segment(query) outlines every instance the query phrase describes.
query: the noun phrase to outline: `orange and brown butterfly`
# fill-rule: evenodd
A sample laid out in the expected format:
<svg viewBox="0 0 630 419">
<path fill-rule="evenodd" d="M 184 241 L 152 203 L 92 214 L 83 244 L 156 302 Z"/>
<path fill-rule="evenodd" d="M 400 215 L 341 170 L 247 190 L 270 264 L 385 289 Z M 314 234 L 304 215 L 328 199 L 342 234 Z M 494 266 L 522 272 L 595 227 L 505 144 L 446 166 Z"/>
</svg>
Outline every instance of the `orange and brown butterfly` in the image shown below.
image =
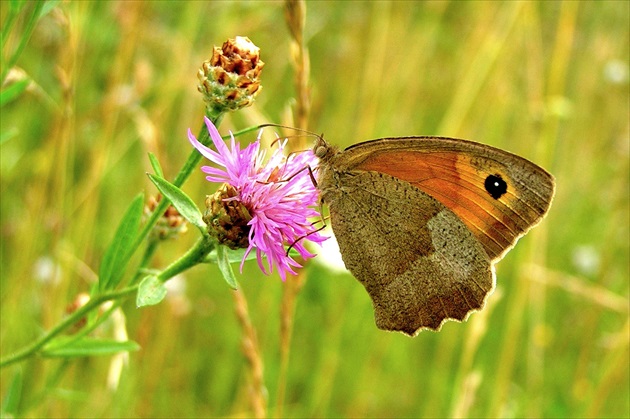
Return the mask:
<svg viewBox="0 0 630 419">
<path fill-rule="evenodd" d="M 549 209 L 554 193 L 555 185 L 553 176 L 532 162 L 508 152 L 472 141 L 440 137 L 418 137 L 386 138 L 359 143 L 341 151 L 320 137 L 312 150 L 320 160 L 317 177 L 321 201 L 329 206 L 330 220 L 346 267 L 365 287 L 373 302 L 377 327 L 382 329 L 402 332 L 414 336 L 424 329 L 438 330 L 446 320 L 465 320 L 472 312 L 481 310 L 495 286 L 494 264 L 530 229 L 540 222 Z"/>
</svg>

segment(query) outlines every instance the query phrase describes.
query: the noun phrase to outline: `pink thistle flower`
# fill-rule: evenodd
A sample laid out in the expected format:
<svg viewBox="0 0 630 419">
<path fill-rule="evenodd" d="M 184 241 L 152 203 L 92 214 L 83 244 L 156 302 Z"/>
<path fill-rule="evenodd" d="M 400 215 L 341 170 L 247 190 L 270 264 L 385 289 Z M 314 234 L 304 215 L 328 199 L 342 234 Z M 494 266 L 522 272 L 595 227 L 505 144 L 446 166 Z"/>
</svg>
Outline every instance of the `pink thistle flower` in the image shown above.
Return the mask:
<svg viewBox="0 0 630 419">
<path fill-rule="evenodd" d="M 306 168 L 317 166 L 317 159 L 310 150 L 285 157 L 283 153 L 284 143 L 278 141 L 279 147 L 272 155 L 267 163 L 263 164 L 265 153 L 260 151 L 260 138 L 243 149 L 232 135 L 229 149 L 209 118 L 204 119 L 217 152 L 199 143 L 189 129 L 188 136 L 191 143 L 202 155 L 219 167 L 204 166 L 200 169 L 207 174 L 206 179 L 212 182 L 227 183 L 237 194 L 222 201 L 237 201 L 245 207 L 251 217 L 247 223 L 249 227 L 248 246 L 240 267 L 242 272 L 243 263 L 254 248 L 261 271 L 268 275 L 273 271 L 275 266 L 284 282 L 287 273 L 296 274 L 293 268 L 300 268 L 300 264 L 287 254 L 285 246 L 290 244 L 305 260 L 315 256 L 304 247 L 305 240 L 320 243 L 327 238 L 314 231 L 309 218 L 319 217 L 319 213 L 313 208 L 318 202 L 318 192 Z M 263 263 L 263 256 L 267 256 L 267 263 Z"/>
</svg>

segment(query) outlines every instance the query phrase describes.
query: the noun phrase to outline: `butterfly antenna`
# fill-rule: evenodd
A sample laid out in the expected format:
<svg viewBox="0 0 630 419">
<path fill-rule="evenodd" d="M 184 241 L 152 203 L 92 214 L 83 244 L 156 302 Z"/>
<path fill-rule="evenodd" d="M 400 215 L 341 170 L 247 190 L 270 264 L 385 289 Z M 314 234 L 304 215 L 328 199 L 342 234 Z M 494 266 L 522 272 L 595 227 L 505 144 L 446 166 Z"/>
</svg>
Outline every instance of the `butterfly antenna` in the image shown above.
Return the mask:
<svg viewBox="0 0 630 419">
<path fill-rule="evenodd" d="M 321 135 L 308 130 L 294 127 L 287 126 L 279 124 L 271 123 L 265 123 L 267 124 L 262 124 L 257 127 L 257 129 L 259 129 L 267 127 L 273 127 L 280 128 L 297 131 L 317 138 L 323 138 L 323 134 Z"/>
<path fill-rule="evenodd" d="M 258 125 L 257 129 L 261 129 L 267 127 L 272 127 L 288 129 L 293 130 L 307 134 L 308 136 L 312 136 L 323 140 L 323 134 L 317 134 L 313 132 L 307 130 L 283 125 L 279 124 L 269 123 Z M 309 166 L 306 166 L 301 169 L 290 176 L 289 178 L 281 180 L 287 182 L 294 178 L 305 170 L 308 170 L 311 180 L 314 186 L 317 187 L 317 182 L 314 174 L 314 170 L 317 170 Z M 296 138 L 299 136 L 295 135 L 293 136 L 284 136 L 276 138 L 271 144 L 272 146 L 278 141 L 282 139 Z M 289 153 L 285 162 L 285 169 L 290 157 L 299 153 L 305 152 L 304 151 L 295 151 Z M 270 182 L 265 182 L 257 181 L 264 184 Z M 284 173 L 284 169 L 283 167 L 282 173 Z"/>
<path fill-rule="evenodd" d="M 308 135 L 306 136 L 314 137 L 318 139 L 323 140 L 323 134 L 318 134 L 304 129 L 277 124 L 271 123 L 266 124 L 258 125 L 257 129 L 261 129 L 267 127 L 273 127 L 296 131 Z M 272 146 L 276 142 L 283 138 L 289 139 L 290 138 L 297 138 L 300 136 L 295 135 L 293 136 L 283 136 L 278 138 L 272 142 Z"/>
<path fill-rule="evenodd" d="M 302 236 L 297 239 L 287 248 L 286 255 L 288 257 L 290 252 L 297 243 L 313 234 L 315 234 L 321 231 L 326 228 L 327 224 L 325 223 L 325 219 L 326 218 L 322 217 L 321 221 L 323 224 L 322 226 Z M 313 226 L 315 223 L 310 224 Z"/>
</svg>

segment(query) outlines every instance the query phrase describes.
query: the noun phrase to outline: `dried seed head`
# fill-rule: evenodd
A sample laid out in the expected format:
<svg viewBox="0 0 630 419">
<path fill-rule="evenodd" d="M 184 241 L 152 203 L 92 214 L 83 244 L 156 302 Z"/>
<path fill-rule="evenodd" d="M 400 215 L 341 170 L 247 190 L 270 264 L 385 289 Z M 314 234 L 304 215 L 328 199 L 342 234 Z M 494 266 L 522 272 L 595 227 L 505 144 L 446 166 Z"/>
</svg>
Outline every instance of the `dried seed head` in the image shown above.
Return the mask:
<svg viewBox="0 0 630 419">
<path fill-rule="evenodd" d="M 265 63 L 260 58 L 260 49 L 256 46 L 246 37 L 238 36 L 234 39 L 228 39 L 221 48 L 215 46 L 211 59 L 204 62 L 198 73 L 199 82 L 198 89 L 203 95 L 205 101 L 212 112 L 221 112 L 237 110 L 252 104 L 256 96 L 262 88 L 260 84 L 259 76 Z"/>
</svg>

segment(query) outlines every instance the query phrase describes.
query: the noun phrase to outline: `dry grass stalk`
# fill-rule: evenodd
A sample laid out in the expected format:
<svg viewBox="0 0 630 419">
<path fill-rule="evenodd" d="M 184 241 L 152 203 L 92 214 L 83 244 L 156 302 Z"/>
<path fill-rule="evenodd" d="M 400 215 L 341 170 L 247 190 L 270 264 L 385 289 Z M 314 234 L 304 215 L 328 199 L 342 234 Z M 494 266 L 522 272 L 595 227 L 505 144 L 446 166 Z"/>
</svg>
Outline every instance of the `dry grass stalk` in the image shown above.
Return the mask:
<svg viewBox="0 0 630 419">
<path fill-rule="evenodd" d="M 248 362 L 251 376 L 250 387 L 248 393 L 251 406 L 253 413 L 256 418 L 262 418 L 266 417 L 267 405 L 267 391 L 264 384 L 263 373 L 263 363 L 258 344 L 255 330 L 251 322 L 246 299 L 241 289 L 237 289 L 232 292 L 235 304 L 235 313 L 243 331 L 242 350 Z"/>
<path fill-rule="evenodd" d="M 307 129 L 310 109 L 310 92 L 308 86 L 310 74 L 310 67 L 308 51 L 305 46 L 303 37 L 306 12 L 306 6 L 303 0 L 286 0 L 285 5 L 285 18 L 292 38 L 290 48 L 291 55 L 295 72 L 295 79 L 296 99 L 293 125 L 301 129 Z M 301 270 L 296 277 L 286 281 L 283 294 L 281 308 L 280 352 L 281 358 L 281 364 L 279 377 L 276 416 L 281 418 L 286 386 L 286 379 L 289 361 L 291 340 L 296 301 L 298 295 L 306 280 L 305 272 Z M 297 150 L 306 149 L 305 136 L 302 141 L 294 143 Z"/>
</svg>

